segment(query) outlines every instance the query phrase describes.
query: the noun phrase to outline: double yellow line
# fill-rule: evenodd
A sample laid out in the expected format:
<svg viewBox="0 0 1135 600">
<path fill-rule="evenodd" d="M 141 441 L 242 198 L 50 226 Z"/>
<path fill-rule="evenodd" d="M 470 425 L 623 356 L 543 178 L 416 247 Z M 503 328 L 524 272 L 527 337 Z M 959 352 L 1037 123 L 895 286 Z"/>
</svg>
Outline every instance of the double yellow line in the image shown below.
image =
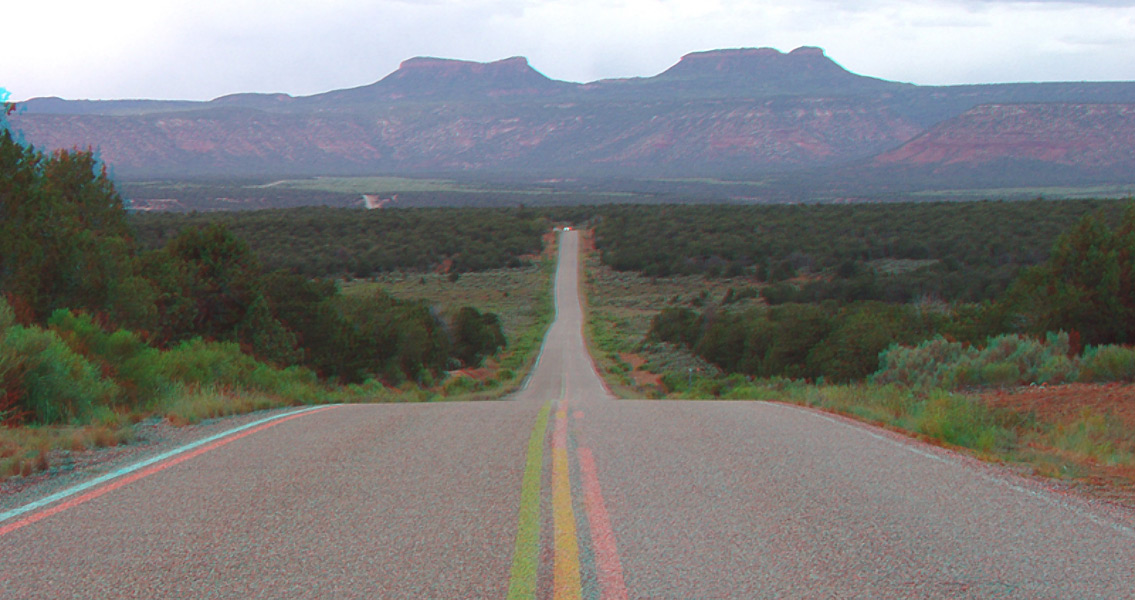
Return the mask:
<svg viewBox="0 0 1135 600">
<path fill-rule="evenodd" d="M 557 410 L 552 438 L 552 512 L 554 533 L 553 600 L 578 600 L 582 598 L 578 537 L 575 514 L 573 508 L 567 438 L 568 409 L 562 399 Z M 507 599 L 512 600 L 536 598 L 538 562 L 540 546 L 540 495 L 544 447 L 551 407 L 549 402 L 540 411 L 530 439 L 522 489 L 518 531 Z M 609 519 L 598 482 L 594 459 L 588 449 L 580 447 L 579 451 L 584 503 L 592 537 L 601 600 L 626 600 L 627 593 Z"/>
<path fill-rule="evenodd" d="M 554 600 L 577 600 L 581 598 L 581 587 L 579 567 L 579 553 L 575 518 L 572 503 L 567 446 L 567 409 L 562 403 L 557 413 L 552 445 L 552 477 L 554 540 L 554 572 L 553 595 Z"/>
<path fill-rule="evenodd" d="M 539 519 L 541 477 L 543 458 L 543 449 L 551 403 L 543 405 L 538 414 L 536 424 L 530 437 L 522 486 L 517 537 L 515 542 L 507 600 L 524 600 L 536 597 L 540 526 Z"/>
</svg>

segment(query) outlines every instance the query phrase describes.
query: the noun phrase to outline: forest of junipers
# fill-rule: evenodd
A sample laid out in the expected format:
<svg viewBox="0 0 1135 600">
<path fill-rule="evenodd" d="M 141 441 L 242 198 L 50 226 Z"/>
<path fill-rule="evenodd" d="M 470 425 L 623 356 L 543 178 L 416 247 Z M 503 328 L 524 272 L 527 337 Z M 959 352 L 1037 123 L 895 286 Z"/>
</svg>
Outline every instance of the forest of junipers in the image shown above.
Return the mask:
<svg viewBox="0 0 1135 600">
<path fill-rule="evenodd" d="M 769 245 L 791 250 L 797 256 L 772 253 L 752 267 L 735 260 L 738 245 L 702 245 L 699 250 L 719 259 L 700 261 L 711 269 L 756 269 L 771 285 L 735 290 L 700 307 L 669 305 L 654 319 L 648 340 L 681 345 L 725 371 L 757 377 L 782 377 L 835 382 L 912 377 L 906 360 L 919 362 L 921 371 L 951 370 L 950 360 L 985 347 L 1002 347 L 1001 356 L 983 358 L 997 364 L 975 364 L 966 372 L 955 373 L 955 383 L 985 384 L 1060 383 L 1081 376 L 1106 380 L 1135 377 L 1135 354 L 1108 346 L 1135 342 L 1135 205 L 1112 202 L 1070 203 L 918 205 L 899 208 L 924 218 L 904 222 L 874 221 L 894 233 L 858 238 L 841 232 L 858 232 L 873 211 L 854 214 L 841 207 L 814 207 L 807 210 L 830 230 L 800 228 L 793 244 L 781 232 Z M 624 258 L 640 245 L 623 250 L 624 229 L 612 229 L 614 255 Z M 673 256 L 664 250 L 652 252 L 661 268 L 699 264 L 667 261 Z M 736 309 L 739 299 L 760 295 L 764 301 L 760 306 Z M 737 215 L 731 225 L 717 225 L 732 232 L 750 226 Z M 914 261 L 915 269 L 887 272 L 901 260 Z"/>
<path fill-rule="evenodd" d="M 1115 201 L 1059 201 L 760 206 L 684 205 L 524 206 L 490 209 L 362 209 L 317 207 L 242 212 L 129 214 L 104 169 L 89 152 L 39 153 L 0 130 L 0 323 L 4 338 L 0 369 L 0 418 L 7 422 L 68 420 L 98 396 L 131 403 L 174 384 L 208 379 L 219 364 L 260 366 L 306 380 L 430 383 L 446 368 L 475 365 L 506 343 L 497 316 L 466 306 L 445 318 L 424 302 L 397 299 L 381 291 L 366 297 L 342 295 L 336 280 L 367 278 L 392 271 L 460 273 L 525 265 L 543 249 L 542 237 L 558 223 L 593 229 L 599 257 L 610 267 L 657 277 L 688 275 L 729 278 L 736 285 L 725 297 L 662 306 L 647 340 L 683 346 L 726 371 L 755 376 L 847 381 L 864 379 L 880 367 L 880 353 L 895 344 L 947 343 L 980 346 L 992 336 L 1011 334 L 1040 338 L 1059 331 L 1070 356 L 1097 345 L 1135 341 L 1135 211 Z M 82 375 L 70 385 L 47 385 L 65 373 Z M 47 397 L 69 399 L 52 406 Z"/>
<path fill-rule="evenodd" d="M 454 271 L 511 265 L 538 246 L 538 234 L 555 222 L 593 228 L 596 247 L 605 265 L 654 277 L 693 275 L 728 278 L 737 285 L 722 298 L 660 307 L 649 341 L 682 345 L 724 370 L 759 377 L 783 377 L 837 381 L 862 380 L 880 368 L 880 353 L 895 344 L 914 345 L 938 338 L 981 347 L 991 337 L 1010 333 L 1042 339 L 1047 332 L 1067 332 L 1069 352 L 1079 353 L 1089 346 L 1135 340 L 1131 263 L 1135 215 L 1123 202 L 1100 200 L 997 202 L 755 206 L 625 205 L 491 209 L 357 211 L 349 209 L 312 208 L 244 213 L 149 214 L 132 217 L 140 239 L 153 248 L 186 226 L 222 223 L 247 241 L 266 264 L 320 277 L 365 277 L 391 269 L 435 269 L 443 264 Z"/>
<path fill-rule="evenodd" d="M 46 155 L 16 141 L 8 130 L 0 129 L 0 382 L 0 422 L 7 424 L 69 422 L 115 406 L 142 406 L 172 389 L 202 383 L 266 388 L 320 379 L 345 383 L 379 380 L 391 386 L 406 381 L 429 385 L 443 370 L 476 364 L 506 344 L 498 317 L 466 306 L 447 319 L 425 302 L 400 300 L 380 291 L 370 296 L 344 296 L 334 281 L 313 276 L 294 260 L 269 269 L 242 236 L 273 225 L 270 213 L 248 231 L 234 231 L 218 222 L 182 223 L 178 230 L 164 230 L 149 247 L 143 246 L 106 171 L 88 151 L 62 151 Z M 379 268 L 423 269 L 444 266 L 460 269 L 518 266 L 541 248 L 542 227 L 523 216 L 495 213 L 449 217 L 400 213 L 374 226 L 369 235 L 387 249 Z M 307 253 L 298 234 L 276 250 L 296 257 Z M 299 222 L 339 239 L 334 230 L 347 222 Z M 423 243 L 416 246 L 400 235 L 417 236 Z M 357 223 L 363 213 L 339 214 Z M 322 263 L 315 275 L 333 270 Z"/>
</svg>

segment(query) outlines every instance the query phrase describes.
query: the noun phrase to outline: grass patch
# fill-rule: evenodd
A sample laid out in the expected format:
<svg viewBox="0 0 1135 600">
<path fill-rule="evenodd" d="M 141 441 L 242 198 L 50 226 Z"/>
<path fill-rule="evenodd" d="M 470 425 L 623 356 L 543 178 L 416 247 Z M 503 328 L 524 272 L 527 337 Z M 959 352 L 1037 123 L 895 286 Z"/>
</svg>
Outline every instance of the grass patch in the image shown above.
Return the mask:
<svg viewBox="0 0 1135 600">
<path fill-rule="evenodd" d="M 264 188 L 279 187 L 340 193 L 375 194 L 406 192 L 472 192 L 483 191 L 476 188 L 462 185 L 450 180 L 409 178 L 401 177 L 316 177 L 307 179 L 281 180 L 261 185 L 249 186 L 255 188 Z"/>
<path fill-rule="evenodd" d="M 112 447 L 133 442 L 136 435 L 131 422 L 125 418 L 117 418 L 110 422 L 78 426 L 0 427 L 0 480 L 14 477 L 29 476 L 35 473 L 62 466 L 56 456 L 98 448 Z"/>
<path fill-rule="evenodd" d="M 634 273 L 616 272 L 602 266 L 592 252 L 581 262 L 586 270 L 589 342 L 602 373 L 614 390 L 625 396 L 650 397 L 644 390 L 633 389 L 618 353 L 632 350 L 648 360 L 644 368 L 661 375 L 667 399 L 725 399 L 787 402 L 829 411 L 905 433 L 933 443 L 967 450 L 982 459 L 1022 464 L 1038 475 L 1079 481 L 1117 480 L 1130 487 L 1135 469 L 1135 427 L 1113 415 L 1089 409 L 1072 418 L 1042 419 L 1025 406 L 1000 407 L 975 394 L 943 389 L 982 386 L 1017 386 L 1020 382 L 1109 381 L 1128 380 L 1135 371 L 1135 349 L 1119 347 L 1088 348 L 1082 359 L 1069 359 L 1067 335 L 1053 335 L 1042 341 L 1010 335 L 992 339 L 985 349 L 936 339 L 915 348 L 894 347 L 875 381 L 832 386 L 785 379 L 755 379 L 736 374 L 726 375 L 679 346 L 644 342 L 652 318 L 667 306 L 701 307 L 723 296 L 729 288 L 742 289 L 746 280 L 708 280 L 695 277 L 651 278 Z"/>
<path fill-rule="evenodd" d="M 538 356 L 544 336 L 554 317 L 552 283 L 556 267 L 555 248 L 550 248 L 530 267 L 463 273 L 456 278 L 444 273 L 399 273 L 385 274 L 366 281 L 360 280 L 345 283 L 342 290 L 345 295 L 372 295 L 379 287 L 396 298 L 407 300 L 427 300 L 435 311 L 449 321 L 463 305 L 475 306 L 480 310 L 497 314 L 508 343 L 507 347 L 485 361 L 485 368 L 464 372 L 453 372 L 430 391 L 439 399 L 461 400 L 497 398 L 517 390 Z"/>
<path fill-rule="evenodd" d="M 536 359 L 554 311 L 551 283 L 555 268 L 554 252 L 549 252 L 532 267 L 462 274 L 455 282 L 445 274 L 389 274 L 376 281 L 356 281 L 344 284 L 344 294 L 373 294 L 378 286 L 396 297 L 407 299 L 427 298 L 446 318 L 467 304 L 499 315 L 509 343 L 508 347 L 489 359 L 480 379 L 458 372 L 427 388 L 411 382 L 392 389 L 375 380 L 344 386 L 330 386 L 317 380 L 311 372 L 300 368 L 274 369 L 242 353 L 236 345 L 191 340 L 164 352 L 124 343 L 136 356 L 122 363 L 131 368 L 120 374 L 139 397 L 136 402 L 124 403 L 84 401 L 82 409 L 59 418 L 68 421 L 54 425 L 0 427 L 0 479 L 25 476 L 52 468 L 52 457 L 62 451 L 75 452 L 133 442 L 133 424 L 154 415 L 179 426 L 222 417 L 275 408 L 328 403 L 369 402 L 418 402 L 498 398 L 517 389 Z M 72 356 L 53 332 L 36 330 L 37 349 L 48 348 L 68 357 Z M 103 396 L 115 390 L 101 390 Z"/>
<path fill-rule="evenodd" d="M 1002 198 L 1030 199 L 1039 198 L 1084 199 L 1111 198 L 1129 198 L 1135 195 L 1135 184 L 1080 186 L 1061 187 L 1057 186 L 1035 187 L 932 190 L 921 191 L 912 195 L 916 197 L 933 198 L 945 198 L 966 197 L 975 199 Z"/>
</svg>

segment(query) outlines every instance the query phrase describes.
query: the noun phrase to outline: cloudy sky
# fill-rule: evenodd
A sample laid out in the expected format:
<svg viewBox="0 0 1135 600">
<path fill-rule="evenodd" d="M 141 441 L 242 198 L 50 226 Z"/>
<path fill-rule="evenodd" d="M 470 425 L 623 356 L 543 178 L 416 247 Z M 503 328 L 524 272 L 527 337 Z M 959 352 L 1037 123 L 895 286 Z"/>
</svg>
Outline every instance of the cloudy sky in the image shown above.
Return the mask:
<svg viewBox="0 0 1135 600">
<path fill-rule="evenodd" d="M 203 99 L 244 91 L 308 94 L 371 83 L 394 71 L 406 57 L 429 56 L 487 61 L 520 55 L 549 77 L 573 81 L 658 74 L 688 52 L 720 48 L 771 47 L 787 51 L 802 45 L 820 46 L 836 61 L 856 73 L 923 84 L 1089 80 L 1135 80 L 1135 0 L 447 0 L 327 0 L 300 2 L 289 0 L 33 0 L 9 3 L 0 13 L 3 28 L 0 84 L 16 101 L 33 97 Z"/>
</svg>

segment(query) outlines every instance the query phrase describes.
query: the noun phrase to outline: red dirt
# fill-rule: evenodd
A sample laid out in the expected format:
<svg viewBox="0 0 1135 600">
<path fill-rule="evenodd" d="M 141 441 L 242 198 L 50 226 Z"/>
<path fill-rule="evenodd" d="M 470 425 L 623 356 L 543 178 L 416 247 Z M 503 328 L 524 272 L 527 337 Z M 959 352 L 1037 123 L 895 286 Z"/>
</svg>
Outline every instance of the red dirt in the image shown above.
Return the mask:
<svg viewBox="0 0 1135 600">
<path fill-rule="evenodd" d="M 468 377 L 476 381 L 483 381 L 495 375 L 496 369 L 483 367 L 481 368 L 468 368 L 450 372 L 456 376 L 463 376 Z"/>
<path fill-rule="evenodd" d="M 993 406 L 1023 413 L 1032 412 L 1040 422 L 1061 425 L 1074 423 L 1088 414 L 1100 415 L 1123 422 L 1126 428 L 1135 428 L 1135 384 L 1073 384 L 1022 388 L 1011 391 L 995 391 L 984 394 L 981 399 Z M 1081 468 L 1086 475 L 1077 478 L 1073 485 L 1088 494 L 1131 507 L 1135 507 L 1135 466 L 1100 464 L 1090 457 L 1033 443 L 1031 447 L 1040 452 L 1056 456 Z M 1044 473 L 1051 477 L 1060 473 Z"/>
<path fill-rule="evenodd" d="M 983 400 L 993 406 L 1021 412 L 1033 411 L 1041 421 L 1053 423 L 1067 423 L 1079 419 L 1086 410 L 1096 414 L 1109 414 L 1122 421 L 1130 428 L 1135 428 L 1135 384 L 1073 384 L 1022 388 L 1008 392 L 1002 391 L 989 392 L 982 396 Z"/>
<path fill-rule="evenodd" d="M 650 386 L 654 386 L 660 390 L 664 389 L 661 376 L 647 371 L 641 370 L 641 367 L 647 362 L 645 358 L 637 354 L 631 353 L 620 353 L 620 359 L 632 367 L 631 375 L 637 385 L 644 388 Z"/>
<path fill-rule="evenodd" d="M 444 274 L 449 273 L 453 266 L 454 262 L 452 259 L 444 259 L 435 269 L 435 273 Z"/>
<path fill-rule="evenodd" d="M 543 235 L 543 246 L 544 248 L 543 253 L 546 258 L 555 258 L 556 256 L 555 244 L 556 240 L 556 235 L 554 231 L 549 231 Z"/>
<path fill-rule="evenodd" d="M 580 230 L 579 243 L 581 250 L 585 253 L 593 252 L 596 248 L 594 241 L 594 230 Z"/>
</svg>

